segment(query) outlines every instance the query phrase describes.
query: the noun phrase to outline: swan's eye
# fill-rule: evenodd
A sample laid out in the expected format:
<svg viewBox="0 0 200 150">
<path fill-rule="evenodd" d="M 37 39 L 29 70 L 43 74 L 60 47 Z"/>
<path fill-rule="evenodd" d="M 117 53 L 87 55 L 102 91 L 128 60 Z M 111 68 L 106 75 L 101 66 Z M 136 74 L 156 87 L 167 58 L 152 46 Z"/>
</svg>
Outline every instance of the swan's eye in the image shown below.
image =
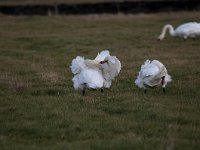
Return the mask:
<svg viewBox="0 0 200 150">
<path fill-rule="evenodd" d="M 100 64 L 108 63 L 107 59 L 106 61 L 100 61 Z"/>
</svg>

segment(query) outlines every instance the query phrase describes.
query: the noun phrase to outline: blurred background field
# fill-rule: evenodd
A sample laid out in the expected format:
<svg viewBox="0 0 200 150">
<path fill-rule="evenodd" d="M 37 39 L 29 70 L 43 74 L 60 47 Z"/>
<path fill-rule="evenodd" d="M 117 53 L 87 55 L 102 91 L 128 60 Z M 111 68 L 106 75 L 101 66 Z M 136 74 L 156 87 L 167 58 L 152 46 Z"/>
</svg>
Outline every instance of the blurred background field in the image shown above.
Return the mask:
<svg viewBox="0 0 200 150">
<path fill-rule="evenodd" d="M 88 3 L 92 3 L 107 2 L 125 2 L 125 1 L 129 2 L 148 1 L 153 1 L 151 0 L 1 0 L 0 3 L 1 4 L 51 4 L 58 3 L 73 4 Z M 155 1 L 166 1 L 164 0 L 152 0 Z"/>
<path fill-rule="evenodd" d="M 57 149 L 111 149 L 115 150 L 119 149 L 150 150 L 200 150 L 200 103 L 199 99 L 200 95 L 200 69 L 199 65 L 200 61 L 200 38 L 193 40 L 174 39 L 168 36 L 161 42 L 157 42 L 157 36 L 159 35 L 164 24 L 169 23 L 175 26 L 190 21 L 200 21 L 199 12 L 172 12 L 170 13 L 126 15 L 120 14 L 114 15 L 110 15 L 46 16 L 20 16 L 16 17 L 0 15 L 0 58 L 1 62 L 0 69 L 0 123 L 0 146 L 2 150 L 15 149 L 26 149 L 33 150 L 46 149 L 50 150 Z M 82 96 L 81 92 L 74 90 L 72 84 L 72 74 L 70 70 L 71 61 L 78 55 L 93 59 L 102 49 L 109 49 L 112 55 L 117 56 L 122 64 L 122 69 L 119 75 L 113 83 L 111 89 L 105 90 L 103 94 L 99 91 L 86 91 L 86 96 Z M 142 89 L 138 89 L 133 83 L 136 78 L 141 64 L 147 59 L 157 59 L 164 63 L 173 80 L 166 88 L 166 95 L 163 95 L 161 88 L 153 89 L 148 91 L 146 96 Z"/>
<path fill-rule="evenodd" d="M 176 0 L 147 0 L 141 1 L 143 0 L 113 0 L 115 1 L 109 0 L 75 0 L 77 1 L 65 0 L 38 0 L 32 1 L 34 0 L 2 0 L 0 3 L 0 14 L 9 15 L 50 15 L 48 16 L 55 15 L 71 15 L 106 14 L 117 14 L 122 13 L 122 14 L 151 13 L 166 12 L 189 11 L 199 11 L 200 7 L 200 2 L 197 0 L 186 0 L 182 1 Z"/>
</svg>

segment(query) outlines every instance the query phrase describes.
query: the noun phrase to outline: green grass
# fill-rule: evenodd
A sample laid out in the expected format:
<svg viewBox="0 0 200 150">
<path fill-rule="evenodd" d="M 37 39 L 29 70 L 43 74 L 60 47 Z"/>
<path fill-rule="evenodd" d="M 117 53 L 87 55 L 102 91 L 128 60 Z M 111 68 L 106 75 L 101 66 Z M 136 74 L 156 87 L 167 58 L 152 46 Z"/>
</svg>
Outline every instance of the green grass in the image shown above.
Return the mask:
<svg viewBox="0 0 200 150">
<path fill-rule="evenodd" d="M 200 39 L 183 41 L 182 39 L 175 39 L 168 36 L 161 42 L 156 41 L 157 37 L 160 33 L 162 26 L 167 23 L 171 23 L 175 26 L 188 21 L 194 21 L 199 19 L 199 12 L 179 12 L 173 13 L 126 15 L 107 15 L 75 16 L 60 16 L 42 17 L 38 16 L 28 17 L 22 16 L 18 17 L 6 16 L 0 16 L 0 58 L 1 62 L 0 69 L 0 146 L 2 150 L 13 149 L 28 149 L 32 150 L 47 149 L 96 149 L 108 149 L 119 150 L 123 149 L 146 150 L 196 150 L 200 149 L 200 109 L 199 93 L 200 83 L 200 57 L 199 53 Z M 122 69 L 119 75 L 113 83 L 111 89 L 105 90 L 103 94 L 99 91 L 86 90 L 86 95 L 82 96 L 81 91 L 74 91 L 71 79 L 73 77 L 69 67 L 72 59 L 78 55 L 88 58 L 94 58 L 98 52 L 104 49 L 109 49 L 112 55 L 116 55 L 120 60 L 122 64 Z M 146 59 L 157 59 L 164 63 L 173 80 L 166 88 L 166 95 L 163 95 L 161 88 L 151 89 L 144 95 L 143 90 L 138 88 L 134 85 L 140 66 Z"/>
</svg>

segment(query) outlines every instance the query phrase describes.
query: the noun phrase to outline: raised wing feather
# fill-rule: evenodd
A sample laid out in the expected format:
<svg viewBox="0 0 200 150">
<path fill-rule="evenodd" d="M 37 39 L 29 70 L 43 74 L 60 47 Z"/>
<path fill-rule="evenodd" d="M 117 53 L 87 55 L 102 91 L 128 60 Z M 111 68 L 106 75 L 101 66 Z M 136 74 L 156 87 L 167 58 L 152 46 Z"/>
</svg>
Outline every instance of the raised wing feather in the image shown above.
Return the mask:
<svg viewBox="0 0 200 150">
<path fill-rule="evenodd" d="M 80 73 L 82 69 L 86 67 L 85 64 L 84 60 L 85 62 L 84 57 L 77 56 L 77 57 L 73 59 L 70 67 L 73 74 L 76 74 Z"/>
<path fill-rule="evenodd" d="M 101 62 L 99 61 L 103 61 L 107 56 L 110 56 L 110 54 L 108 50 L 105 50 L 99 53 L 98 54 L 96 58 L 95 59 L 95 60 Z"/>
</svg>

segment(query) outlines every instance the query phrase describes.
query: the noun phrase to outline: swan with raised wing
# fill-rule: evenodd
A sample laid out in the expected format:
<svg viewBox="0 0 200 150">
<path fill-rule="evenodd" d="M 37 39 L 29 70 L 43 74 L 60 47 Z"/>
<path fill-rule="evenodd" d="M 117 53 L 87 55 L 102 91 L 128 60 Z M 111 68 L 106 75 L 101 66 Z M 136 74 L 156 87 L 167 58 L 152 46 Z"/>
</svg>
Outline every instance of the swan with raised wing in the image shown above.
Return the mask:
<svg viewBox="0 0 200 150">
<path fill-rule="evenodd" d="M 121 64 L 119 60 L 114 56 L 110 56 L 110 54 L 108 50 L 105 50 L 100 53 L 99 52 L 97 56 L 94 60 L 88 59 L 84 59 L 84 57 L 77 56 L 76 58 L 72 60 L 71 69 L 71 70 L 74 75 L 73 80 L 72 78 L 74 89 L 77 90 L 82 90 L 83 95 L 85 94 L 85 90 L 88 89 L 101 89 L 101 92 L 103 92 L 103 88 L 109 88 L 111 85 L 112 81 L 119 73 L 121 69 Z"/>
</svg>

